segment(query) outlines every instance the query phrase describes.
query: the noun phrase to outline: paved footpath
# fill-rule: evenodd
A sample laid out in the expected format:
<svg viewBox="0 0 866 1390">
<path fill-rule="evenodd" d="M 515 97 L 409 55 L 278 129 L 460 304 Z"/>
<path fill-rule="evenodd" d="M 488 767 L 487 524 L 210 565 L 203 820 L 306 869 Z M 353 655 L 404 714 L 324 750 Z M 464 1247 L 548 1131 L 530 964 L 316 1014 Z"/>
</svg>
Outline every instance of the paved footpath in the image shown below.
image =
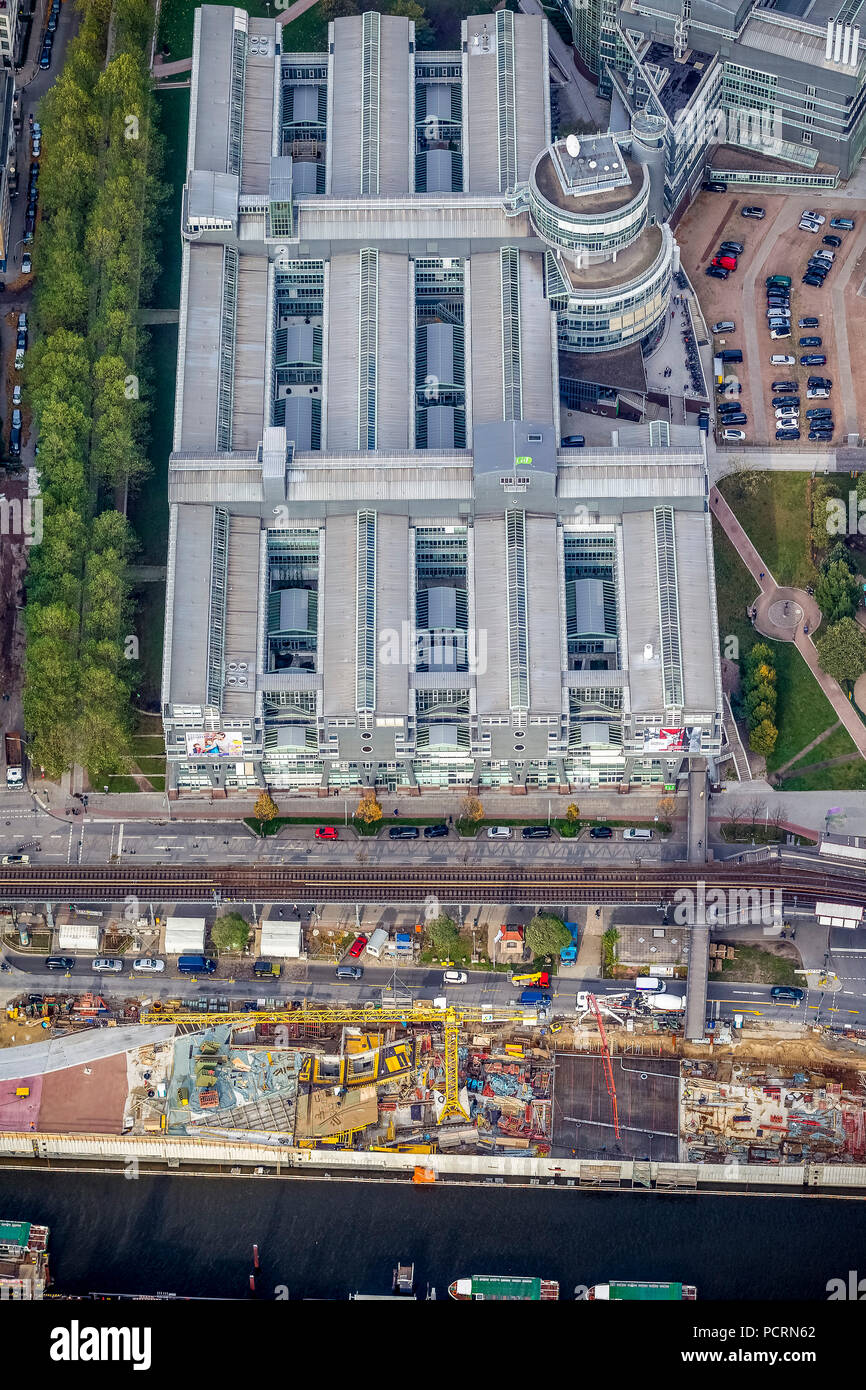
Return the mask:
<svg viewBox="0 0 866 1390">
<path fill-rule="evenodd" d="M 808 624 L 809 634 L 813 634 L 822 616 L 813 597 L 798 589 L 780 587 L 729 506 L 717 489 L 712 489 L 710 499 L 711 509 L 760 589 L 760 593 L 754 608 L 756 629 L 771 640 L 791 641 L 793 636 L 794 643 L 861 755 L 866 759 L 866 728 L 838 683 L 822 670 L 811 635 L 804 633 L 804 625 Z M 773 609 L 784 602 L 799 604 L 804 619 L 792 629 L 774 622 Z"/>
</svg>

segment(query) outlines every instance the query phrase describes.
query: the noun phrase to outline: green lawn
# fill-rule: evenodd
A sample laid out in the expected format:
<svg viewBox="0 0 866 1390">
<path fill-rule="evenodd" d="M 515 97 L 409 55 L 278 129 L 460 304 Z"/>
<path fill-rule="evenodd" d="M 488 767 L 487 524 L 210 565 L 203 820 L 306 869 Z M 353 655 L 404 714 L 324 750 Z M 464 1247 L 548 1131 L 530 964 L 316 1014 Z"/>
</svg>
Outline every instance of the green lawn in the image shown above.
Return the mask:
<svg viewBox="0 0 866 1390">
<path fill-rule="evenodd" d="M 850 736 L 842 726 L 832 733 L 808 753 L 798 760 L 789 771 L 793 773 L 798 767 L 857 752 L 856 748 Z"/>
<path fill-rule="evenodd" d="M 181 247 L 180 226 L 182 191 L 186 176 L 186 168 L 190 97 L 190 89 L 171 89 L 156 93 L 159 124 L 165 143 L 162 177 L 164 182 L 170 186 L 171 195 L 166 203 L 160 231 L 162 250 L 160 261 L 161 270 L 155 286 L 152 300 L 154 308 L 173 309 L 179 308 L 180 296 Z"/>
<path fill-rule="evenodd" d="M 137 699 L 143 708 L 152 709 L 159 707 L 162 669 L 164 618 L 166 587 L 164 582 L 143 584 L 135 591 L 136 611 L 136 628 L 139 638 L 140 680 Z"/>
<path fill-rule="evenodd" d="M 816 582 L 817 575 L 809 557 L 810 519 L 806 500 L 808 477 L 806 473 L 773 473 L 760 473 L 753 495 L 744 495 L 742 483 L 736 475 L 725 478 L 718 487 L 779 585 L 795 585 L 801 587 Z"/>
<path fill-rule="evenodd" d="M 772 772 L 796 756 L 802 748 L 837 721 L 835 713 L 802 659 L 792 644 L 771 642 L 777 673 L 777 723 L 779 735 L 775 750 L 768 762 L 768 770 Z M 745 613 L 756 594 L 755 583 L 718 524 L 714 520 L 713 529 L 720 641 L 722 652 L 730 651 L 731 638 L 738 640 L 740 660 L 759 639 Z"/>
<path fill-rule="evenodd" d="M 191 57 L 194 13 L 201 0 L 168 0 L 161 8 L 158 38 L 159 47 L 168 44 L 170 48 L 169 61 Z M 308 52 L 325 50 L 327 43 L 327 22 L 320 14 L 319 6 L 315 5 L 307 12 L 283 27 L 282 45 L 284 50 Z M 275 17 L 277 12 L 273 3 L 268 5 L 262 0 L 244 0 L 243 8 L 252 16 L 259 18 Z M 217 4 L 234 3 L 234 0 L 209 0 Z M 475 13 L 476 9 L 468 8 L 465 13 Z M 279 8 L 289 8 L 286 3 Z"/>
<path fill-rule="evenodd" d="M 855 761 L 803 775 L 784 779 L 781 789 L 787 791 L 820 790 L 834 791 L 839 790 L 866 790 L 866 762 L 862 758 Z"/>
</svg>

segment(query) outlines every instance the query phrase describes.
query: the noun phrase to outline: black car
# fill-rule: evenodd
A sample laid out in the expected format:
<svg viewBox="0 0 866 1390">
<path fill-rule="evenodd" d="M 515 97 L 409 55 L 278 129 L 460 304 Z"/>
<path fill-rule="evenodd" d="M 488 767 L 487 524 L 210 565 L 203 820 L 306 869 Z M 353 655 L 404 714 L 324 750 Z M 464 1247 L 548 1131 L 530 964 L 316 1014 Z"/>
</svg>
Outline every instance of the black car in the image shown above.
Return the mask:
<svg viewBox="0 0 866 1390">
<path fill-rule="evenodd" d="M 50 67 L 51 59 L 51 46 L 43 46 L 40 56 L 39 65 L 41 69 L 46 70 Z"/>
<path fill-rule="evenodd" d="M 752 206 L 748 206 L 741 209 L 741 216 L 747 218 L 763 219 L 765 215 L 765 209 L 761 207 Z"/>
<path fill-rule="evenodd" d="M 613 834 L 612 828 L 605 826 L 597 826 L 590 829 L 590 837 L 596 839 L 605 839 L 612 838 Z"/>
<path fill-rule="evenodd" d="M 822 244 L 835 248 L 839 248 L 842 244 L 842 240 L 840 237 L 833 235 L 827 235 L 822 238 Z"/>
<path fill-rule="evenodd" d="M 808 387 L 814 387 L 830 389 L 832 386 L 832 379 L 815 375 L 808 377 Z"/>
<path fill-rule="evenodd" d="M 26 350 L 27 344 L 27 335 L 26 330 L 19 330 L 17 334 L 16 347 L 21 350 Z"/>
<path fill-rule="evenodd" d="M 818 317 L 810 316 L 798 318 L 798 327 L 803 328 L 817 328 L 819 325 Z"/>
<path fill-rule="evenodd" d="M 814 442 L 828 442 L 832 440 L 833 434 L 831 430 L 821 431 L 816 431 L 814 430 L 809 432 L 808 439 Z"/>
<path fill-rule="evenodd" d="M 75 959 L 70 957 L 60 956 L 46 958 L 45 965 L 46 969 L 52 971 L 71 971 L 75 965 Z"/>
<path fill-rule="evenodd" d="M 748 418 L 745 413 L 740 412 L 735 414 L 728 414 L 722 417 L 721 423 L 726 427 L 736 425 L 746 424 Z"/>
<path fill-rule="evenodd" d="M 824 365 L 826 362 L 826 356 L 819 354 L 808 354 L 800 357 L 800 365 L 813 366 Z"/>
<path fill-rule="evenodd" d="M 716 181 L 706 181 L 702 183 L 702 188 L 704 191 L 719 192 L 726 192 L 728 186 L 726 182 Z"/>
<path fill-rule="evenodd" d="M 548 826 L 529 826 L 523 828 L 521 833 L 523 839 L 527 840 L 532 839 L 541 839 L 546 840 L 551 838 L 552 832 Z"/>
<path fill-rule="evenodd" d="M 20 454 L 21 444 L 21 427 L 13 425 L 10 430 L 10 454 L 16 456 Z"/>
<path fill-rule="evenodd" d="M 418 827 L 407 825 L 389 826 L 389 839 L 418 839 L 420 833 Z"/>
<path fill-rule="evenodd" d="M 448 826 L 443 822 L 438 824 L 425 826 L 423 832 L 424 838 L 436 838 L 448 836 Z"/>
<path fill-rule="evenodd" d="M 773 986 L 770 991 L 771 997 L 774 1001 L 781 1000 L 789 1000 L 797 1003 L 803 1000 L 804 996 L 804 990 L 790 986 Z"/>
<path fill-rule="evenodd" d="M 832 418 L 832 412 L 829 408 L 823 407 L 814 407 L 806 410 L 806 419 Z"/>
<path fill-rule="evenodd" d="M 802 276 L 802 283 L 814 287 L 823 287 L 824 278 L 811 275 Z"/>
<path fill-rule="evenodd" d="M 32 215 L 27 215 L 25 221 L 25 240 L 32 240 L 33 234 L 35 230 L 35 217 Z"/>
<path fill-rule="evenodd" d="M 799 407 L 800 403 L 800 397 L 795 394 L 785 394 L 772 398 L 772 405 L 774 409 L 789 406 Z"/>
<path fill-rule="evenodd" d="M 726 254 L 739 255 L 743 253 L 744 249 L 744 243 L 733 241 L 724 241 L 720 247 L 720 254 Z"/>
<path fill-rule="evenodd" d="M 723 415 L 738 413 L 741 408 L 740 404 L 736 402 L 723 402 L 718 405 L 718 414 Z"/>
<path fill-rule="evenodd" d="M 730 272 L 725 268 L 711 265 L 706 268 L 705 274 L 708 276 L 725 280 L 729 277 Z"/>
<path fill-rule="evenodd" d="M 787 381 L 777 381 L 772 383 L 772 391 L 782 393 L 796 393 L 797 385 L 795 382 Z"/>
<path fill-rule="evenodd" d="M 822 347 L 822 341 L 821 337 L 809 336 L 799 338 L 799 347 Z"/>
<path fill-rule="evenodd" d="M 775 440 L 795 441 L 800 439 L 800 432 L 798 429 L 780 428 L 775 431 Z"/>
</svg>

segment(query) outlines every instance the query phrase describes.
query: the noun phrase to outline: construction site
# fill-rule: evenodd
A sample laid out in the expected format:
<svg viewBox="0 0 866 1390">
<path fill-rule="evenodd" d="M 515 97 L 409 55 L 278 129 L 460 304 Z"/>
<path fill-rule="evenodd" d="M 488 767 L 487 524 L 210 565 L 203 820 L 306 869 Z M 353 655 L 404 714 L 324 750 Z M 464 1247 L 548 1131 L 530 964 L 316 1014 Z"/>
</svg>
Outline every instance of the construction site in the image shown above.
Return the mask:
<svg viewBox="0 0 866 1390">
<path fill-rule="evenodd" d="M 453 1154 L 674 1163 L 859 1164 L 866 1158 L 866 1072 L 831 1051 L 821 1037 L 775 1042 L 744 1028 L 722 1028 L 701 1045 L 683 1043 L 676 1014 L 652 1009 L 641 998 L 581 994 L 573 1021 L 560 1021 L 513 1006 L 442 1007 L 442 1000 L 364 1007 L 283 1005 L 262 998 L 233 1013 L 222 1000 L 110 1001 L 100 996 L 54 996 L 8 1006 L 21 1043 L 0 1052 L 0 1131 L 174 1137 L 309 1149 L 323 1148 L 402 1154 Z"/>
</svg>

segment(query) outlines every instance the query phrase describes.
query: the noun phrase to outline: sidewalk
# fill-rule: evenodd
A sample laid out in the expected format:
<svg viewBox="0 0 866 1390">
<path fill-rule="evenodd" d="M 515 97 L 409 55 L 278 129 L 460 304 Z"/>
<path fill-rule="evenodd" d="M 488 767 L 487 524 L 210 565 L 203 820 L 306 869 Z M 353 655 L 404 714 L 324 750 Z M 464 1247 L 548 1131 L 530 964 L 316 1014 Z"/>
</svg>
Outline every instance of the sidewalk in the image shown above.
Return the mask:
<svg viewBox="0 0 866 1390">
<path fill-rule="evenodd" d="M 567 795 L 541 793 L 515 797 L 498 791 L 481 795 L 486 819 L 523 820 L 564 817 L 569 804 L 578 804 L 583 819 L 652 821 L 658 813 L 659 792 L 622 795 L 602 791 Z M 138 819 L 165 822 L 177 820 L 237 820 L 252 816 L 258 793 L 213 801 L 208 797 L 169 802 L 165 793 L 118 794 L 89 792 L 85 819 Z M 351 818 L 359 798 L 358 792 L 325 798 L 274 790 L 272 794 L 282 816 L 314 817 L 322 823 L 340 824 Z M 416 818 L 457 816 L 463 792 L 431 791 L 415 797 L 379 791 L 384 818 L 393 816 L 395 809 L 409 824 Z M 42 809 L 64 820 L 67 807 L 76 804 L 58 784 L 40 780 L 32 784 L 32 794 Z M 677 797 L 677 816 L 686 816 L 686 796 Z"/>
</svg>

